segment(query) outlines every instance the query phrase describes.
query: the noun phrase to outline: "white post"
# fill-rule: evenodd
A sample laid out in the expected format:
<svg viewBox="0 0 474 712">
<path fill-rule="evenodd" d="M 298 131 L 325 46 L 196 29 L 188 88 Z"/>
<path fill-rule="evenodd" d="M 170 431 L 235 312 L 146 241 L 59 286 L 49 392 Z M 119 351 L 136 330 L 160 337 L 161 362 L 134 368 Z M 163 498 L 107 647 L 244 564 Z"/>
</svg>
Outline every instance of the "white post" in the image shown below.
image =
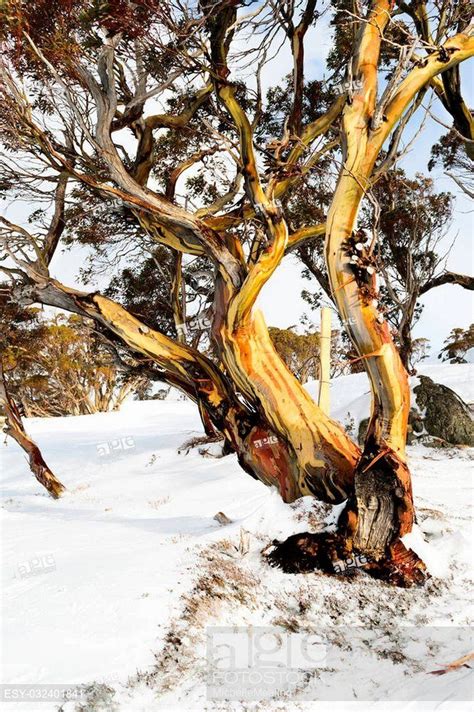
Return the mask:
<svg viewBox="0 0 474 712">
<path fill-rule="evenodd" d="M 331 308 L 327 307 L 321 307 L 321 314 L 320 341 L 320 378 L 318 406 L 329 416 L 330 408 L 330 362 L 331 340 Z"/>
</svg>

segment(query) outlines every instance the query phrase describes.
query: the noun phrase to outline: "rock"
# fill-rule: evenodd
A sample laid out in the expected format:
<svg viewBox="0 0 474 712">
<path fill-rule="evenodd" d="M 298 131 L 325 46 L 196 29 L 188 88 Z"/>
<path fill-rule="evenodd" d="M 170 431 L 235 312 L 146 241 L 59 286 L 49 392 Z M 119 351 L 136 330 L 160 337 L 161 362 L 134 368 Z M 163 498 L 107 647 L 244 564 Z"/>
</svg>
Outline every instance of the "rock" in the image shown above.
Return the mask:
<svg viewBox="0 0 474 712">
<path fill-rule="evenodd" d="M 218 512 L 213 518 L 223 526 L 232 523 L 232 520 L 226 515 L 222 512 Z"/>
<path fill-rule="evenodd" d="M 420 384 L 413 389 L 418 407 L 423 414 L 423 422 L 425 430 L 429 435 L 440 438 L 450 444 L 474 446 L 474 424 L 468 405 L 453 391 L 444 385 L 434 383 L 429 377 L 419 376 Z"/>
<path fill-rule="evenodd" d="M 418 435 L 424 432 L 425 427 L 424 424 L 423 419 L 421 415 L 417 409 L 414 408 L 410 410 L 409 421 L 412 431 Z"/>
<path fill-rule="evenodd" d="M 434 383 L 429 377 L 419 376 L 420 383 L 414 390 L 417 407 L 410 409 L 407 438 L 407 444 L 413 444 L 421 434 L 432 436 L 427 441 L 424 437 L 424 444 L 429 444 L 436 448 L 450 445 L 465 445 L 474 446 L 474 424 L 470 408 L 456 393 L 444 385 Z M 358 432 L 358 443 L 364 445 L 369 419 L 367 418 L 360 422 Z"/>
<path fill-rule="evenodd" d="M 409 415 L 408 421 L 407 438 L 407 444 L 410 445 L 416 442 L 417 436 L 424 432 L 424 423 L 420 413 L 416 408 L 411 408 Z"/>
</svg>

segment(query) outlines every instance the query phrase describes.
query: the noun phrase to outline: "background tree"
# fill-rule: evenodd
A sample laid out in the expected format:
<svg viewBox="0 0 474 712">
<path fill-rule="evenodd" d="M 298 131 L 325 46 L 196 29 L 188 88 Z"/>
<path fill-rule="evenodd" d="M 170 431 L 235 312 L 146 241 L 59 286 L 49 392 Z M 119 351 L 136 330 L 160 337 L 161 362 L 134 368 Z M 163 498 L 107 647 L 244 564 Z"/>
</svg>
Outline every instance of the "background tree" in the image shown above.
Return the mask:
<svg viewBox="0 0 474 712">
<path fill-rule="evenodd" d="M 414 179 L 409 179 L 401 168 L 384 174 L 373 188 L 373 198 L 384 208 L 380 212 L 378 231 L 378 270 L 382 278 L 380 293 L 381 302 L 386 310 L 386 318 L 393 327 L 401 358 L 406 368 L 411 372 L 415 364 L 414 342 L 412 331 L 421 314 L 420 298 L 434 288 L 447 284 L 457 285 L 470 290 L 474 289 L 474 278 L 447 270 L 446 263 L 453 243 L 446 245 L 446 235 L 452 218 L 453 208 L 453 196 L 448 193 L 435 191 L 432 179 L 417 174 Z"/>
<path fill-rule="evenodd" d="M 47 321 L 37 313 L 16 327 L 15 332 L 10 328 L 8 336 L 9 343 L 3 354 L 3 366 L 7 375 L 9 390 L 25 416 L 56 416 L 89 414 L 119 409 L 125 399 L 145 384 L 145 378 L 139 376 L 133 371 L 118 367 L 111 351 L 87 321 L 76 315 L 66 317 L 59 315 Z"/>
<path fill-rule="evenodd" d="M 474 324 L 471 324 L 468 329 L 454 328 L 445 340 L 444 345 L 439 356 L 443 361 L 448 361 L 451 363 L 467 363 L 466 357 L 469 352 L 474 346 Z"/>
<path fill-rule="evenodd" d="M 466 143 L 455 129 L 451 129 L 448 133 L 441 137 L 439 141 L 431 148 L 431 158 L 428 164 L 429 171 L 439 166 L 444 168 L 445 172 L 468 197 L 474 198 L 474 160 L 466 152 Z"/>
<path fill-rule="evenodd" d="M 320 337 L 319 333 L 303 334 L 299 334 L 292 329 L 281 329 L 274 327 L 269 327 L 269 333 L 278 353 L 287 366 L 302 383 L 319 378 L 319 363 Z"/>
</svg>

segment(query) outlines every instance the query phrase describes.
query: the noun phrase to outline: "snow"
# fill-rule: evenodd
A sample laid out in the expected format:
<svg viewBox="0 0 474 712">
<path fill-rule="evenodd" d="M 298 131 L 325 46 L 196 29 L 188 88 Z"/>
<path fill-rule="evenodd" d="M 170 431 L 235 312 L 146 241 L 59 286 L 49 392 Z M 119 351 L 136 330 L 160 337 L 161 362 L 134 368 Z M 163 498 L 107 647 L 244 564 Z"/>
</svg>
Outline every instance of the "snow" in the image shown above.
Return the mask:
<svg viewBox="0 0 474 712">
<path fill-rule="evenodd" d="M 164 401 L 128 402 L 121 412 L 68 418 L 30 419 L 25 423 L 69 493 L 53 502 L 30 475 L 22 451 L 11 440 L 0 446 L 2 493 L 2 683 L 10 685 L 93 685 L 86 703 L 66 702 L 63 711 L 128 710 L 296 709 L 339 710 L 468 710 L 472 686 L 469 668 L 463 667 L 439 676 L 429 674 L 472 651 L 466 642 L 472 604 L 472 451 L 465 449 L 434 450 L 418 445 L 408 449 L 419 522 L 406 541 L 423 557 L 433 576 L 423 590 L 396 590 L 361 573 L 349 578 L 333 578 L 321 574 L 289 575 L 267 566 L 260 552 L 272 542 L 308 528 L 308 518 L 314 530 L 336 521 L 338 510 L 305 498 L 292 505 L 284 505 L 276 493 L 242 472 L 234 456 L 218 459 L 181 446 L 202 431 L 195 405 L 174 396 Z M 273 626 L 285 633 L 319 633 L 330 642 L 330 665 L 311 678 L 302 694 L 268 702 L 219 702 L 206 699 L 205 675 L 206 633 L 214 626 Z M 349 412 L 356 422 L 368 414 L 369 399 L 365 374 L 337 378 L 332 385 L 332 415 L 343 420 Z M 453 388 L 467 401 L 474 400 L 471 365 L 422 367 L 421 372 Z M 5 710 L 57 710 L 56 702 L 9 702 L 3 704 Z M 213 517 L 222 511 L 232 522 L 223 526 Z M 211 456 L 217 448 L 205 446 Z M 320 686 L 311 694 L 313 682 Z"/>
<path fill-rule="evenodd" d="M 368 417 L 370 409 L 370 387 L 367 375 L 363 372 L 334 379 L 331 383 L 331 416 L 343 423 L 348 422 L 348 415 L 354 419 L 354 429 L 356 433 L 360 421 Z M 464 401 L 470 404 L 474 401 L 474 364 L 467 363 L 454 365 L 438 364 L 422 364 L 417 367 L 418 373 L 429 377 L 437 383 L 444 384 L 459 394 Z M 320 384 L 314 380 L 305 385 L 311 395 L 317 399 Z M 410 378 L 411 391 L 420 382 L 416 375 Z"/>
</svg>

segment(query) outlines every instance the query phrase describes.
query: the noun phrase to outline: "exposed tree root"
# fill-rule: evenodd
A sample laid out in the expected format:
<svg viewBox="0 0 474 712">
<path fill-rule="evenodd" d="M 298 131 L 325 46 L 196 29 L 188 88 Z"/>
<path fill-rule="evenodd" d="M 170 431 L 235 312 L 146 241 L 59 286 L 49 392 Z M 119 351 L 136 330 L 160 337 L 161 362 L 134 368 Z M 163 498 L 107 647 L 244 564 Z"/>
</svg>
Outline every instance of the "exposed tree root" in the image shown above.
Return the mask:
<svg viewBox="0 0 474 712">
<path fill-rule="evenodd" d="M 229 454 L 229 450 L 225 446 L 226 444 L 222 435 L 220 434 L 211 435 L 195 436 L 187 440 L 180 446 L 178 450 L 178 454 L 184 453 L 186 456 L 192 449 L 204 446 L 214 444 L 219 442 L 223 444 L 223 455 L 225 454 Z M 224 453 L 224 446 L 226 451 Z"/>
<path fill-rule="evenodd" d="M 375 561 L 386 558 L 386 553 L 393 542 L 411 531 L 414 518 L 414 508 L 410 474 L 406 464 L 396 453 L 385 446 L 376 446 L 369 434 L 366 448 L 356 470 L 354 494 L 348 499 L 347 504 L 339 519 L 338 530 L 345 536 L 348 547 L 357 551 L 362 551 L 366 556 Z"/>
<path fill-rule="evenodd" d="M 416 585 L 423 585 L 430 576 L 426 570 L 426 566 L 412 550 L 406 548 L 399 539 L 390 548 L 390 554 L 377 561 L 369 560 L 362 552 L 349 549 L 345 537 L 340 533 L 310 533 L 305 532 L 291 536 L 283 542 L 274 542 L 274 549 L 266 556 L 269 564 L 280 568 L 286 573 L 306 573 L 318 570 L 330 575 L 354 576 L 360 569 L 375 578 L 396 586 L 406 588 Z"/>
</svg>

